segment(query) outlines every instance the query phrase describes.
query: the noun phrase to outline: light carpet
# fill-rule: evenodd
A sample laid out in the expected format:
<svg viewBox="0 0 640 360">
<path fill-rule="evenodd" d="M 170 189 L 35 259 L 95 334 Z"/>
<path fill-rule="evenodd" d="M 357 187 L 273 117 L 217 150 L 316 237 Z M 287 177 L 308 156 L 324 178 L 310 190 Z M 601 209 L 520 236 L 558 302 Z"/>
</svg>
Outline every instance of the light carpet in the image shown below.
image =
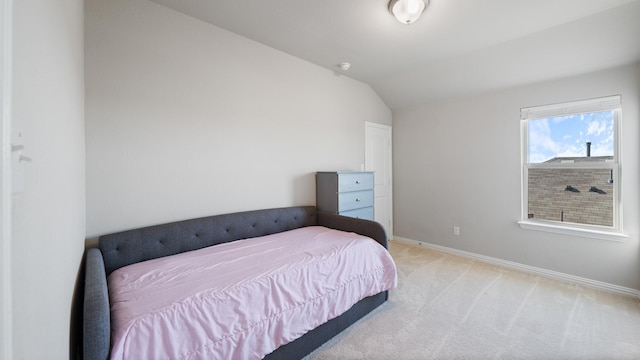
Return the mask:
<svg viewBox="0 0 640 360">
<path fill-rule="evenodd" d="M 588 359 L 640 359 L 640 299 L 611 293 L 514 270 L 417 246 L 391 241 L 390 251 L 398 267 L 398 288 L 390 292 L 390 300 L 306 357 L 307 360 L 339 359 Z"/>
</svg>

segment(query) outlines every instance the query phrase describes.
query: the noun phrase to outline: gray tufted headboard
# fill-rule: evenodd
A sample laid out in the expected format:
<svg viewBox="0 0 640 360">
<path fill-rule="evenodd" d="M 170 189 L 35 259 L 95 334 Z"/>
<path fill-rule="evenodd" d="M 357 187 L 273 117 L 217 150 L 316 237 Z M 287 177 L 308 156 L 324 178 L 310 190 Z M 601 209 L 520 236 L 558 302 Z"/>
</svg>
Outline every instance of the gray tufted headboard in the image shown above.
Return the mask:
<svg viewBox="0 0 640 360">
<path fill-rule="evenodd" d="M 99 247 L 103 255 L 106 275 L 121 267 L 138 262 L 198 249 L 213 245 L 232 241 L 277 233 L 301 227 L 317 224 L 316 206 L 304 206 L 250 211 L 212 216 L 152 226 L 101 236 L 99 240 Z"/>
</svg>

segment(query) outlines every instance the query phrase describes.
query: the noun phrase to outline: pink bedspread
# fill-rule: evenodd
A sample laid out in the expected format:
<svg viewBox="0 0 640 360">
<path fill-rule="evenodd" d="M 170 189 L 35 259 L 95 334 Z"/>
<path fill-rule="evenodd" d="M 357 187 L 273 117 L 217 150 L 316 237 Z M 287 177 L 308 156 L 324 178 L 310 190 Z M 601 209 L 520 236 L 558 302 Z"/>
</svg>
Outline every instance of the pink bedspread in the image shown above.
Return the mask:
<svg viewBox="0 0 640 360">
<path fill-rule="evenodd" d="M 263 237 L 232 242 L 189 252 L 130 265 L 114 271 L 108 278 L 112 321 L 112 359 L 260 359 L 282 345 L 292 341 L 325 322 L 340 315 L 361 299 L 395 287 L 397 282 L 395 265 L 387 250 L 371 239 L 359 235 L 316 226 L 312 226 Z"/>
</svg>

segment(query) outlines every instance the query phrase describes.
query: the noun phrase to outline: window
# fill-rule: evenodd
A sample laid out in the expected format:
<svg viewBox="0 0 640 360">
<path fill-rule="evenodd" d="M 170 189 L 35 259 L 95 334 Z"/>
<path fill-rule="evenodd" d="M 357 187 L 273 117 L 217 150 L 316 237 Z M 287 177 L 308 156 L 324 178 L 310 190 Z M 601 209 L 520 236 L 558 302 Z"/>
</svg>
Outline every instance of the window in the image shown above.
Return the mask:
<svg viewBox="0 0 640 360">
<path fill-rule="evenodd" d="M 621 213 L 619 137 L 621 106 L 620 96 L 609 97 L 558 104 L 525 108 L 521 109 L 522 165 L 522 215 L 520 225 L 524 228 L 619 240 L 622 235 Z"/>
</svg>

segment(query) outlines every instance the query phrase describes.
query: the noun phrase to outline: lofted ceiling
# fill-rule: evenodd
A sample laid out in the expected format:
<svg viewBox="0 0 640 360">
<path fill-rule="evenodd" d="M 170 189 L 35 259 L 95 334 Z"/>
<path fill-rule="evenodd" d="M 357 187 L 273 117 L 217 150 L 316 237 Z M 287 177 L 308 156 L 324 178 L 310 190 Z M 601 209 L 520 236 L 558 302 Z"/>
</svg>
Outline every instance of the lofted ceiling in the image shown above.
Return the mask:
<svg viewBox="0 0 640 360">
<path fill-rule="evenodd" d="M 433 101 L 590 72 L 640 61 L 640 0 L 432 0 L 421 18 L 410 26 L 399 23 L 387 10 L 388 0 L 151 0 L 157 3 L 310 62 L 369 84 L 392 110 Z M 337 64 L 348 61 L 352 67 L 347 71 L 341 70 Z"/>
</svg>

